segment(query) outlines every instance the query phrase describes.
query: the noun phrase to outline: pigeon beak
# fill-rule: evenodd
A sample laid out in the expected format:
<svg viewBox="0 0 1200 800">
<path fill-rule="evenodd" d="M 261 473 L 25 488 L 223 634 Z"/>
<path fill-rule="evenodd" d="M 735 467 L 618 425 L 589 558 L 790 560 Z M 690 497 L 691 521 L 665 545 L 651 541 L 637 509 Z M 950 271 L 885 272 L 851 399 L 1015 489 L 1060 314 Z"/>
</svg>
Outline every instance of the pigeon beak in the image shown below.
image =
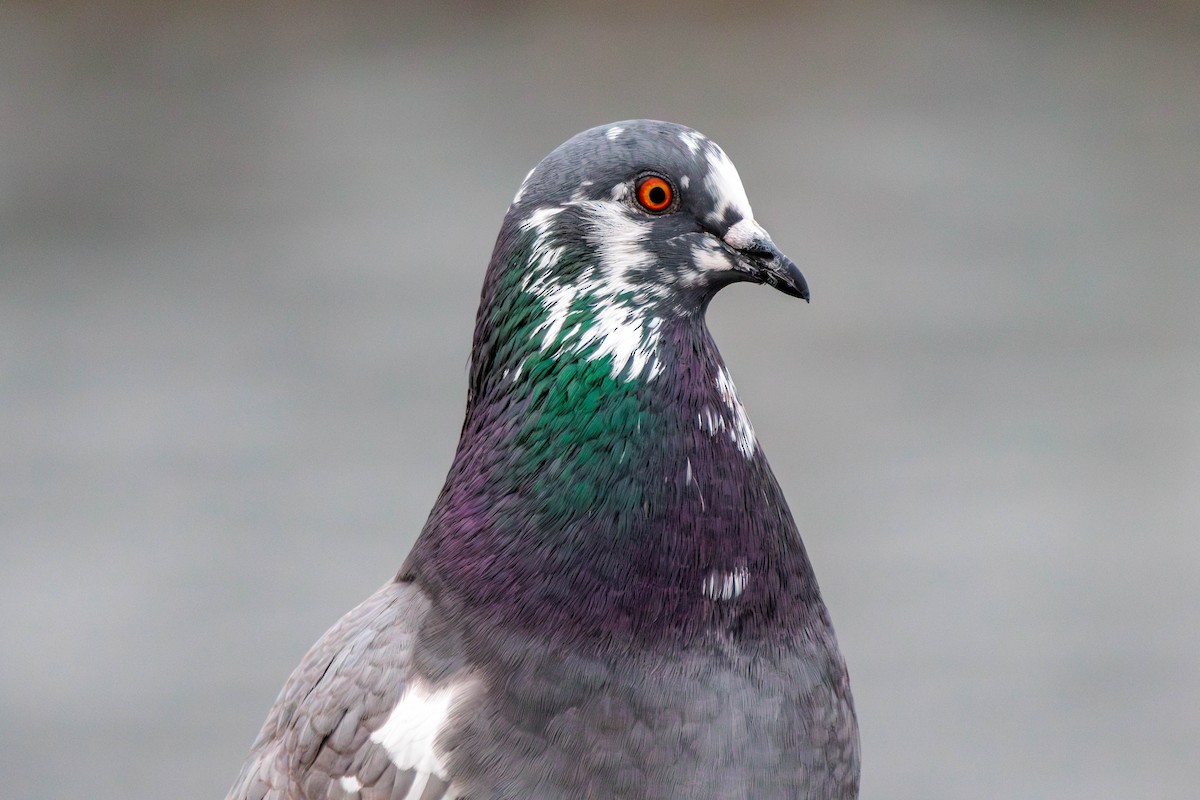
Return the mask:
<svg viewBox="0 0 1200 800">
<path fill-rule="evenodd" d="M 809 301 L 810 297 L 806 280 L 794 262 L 782 253 L 773 242 L 767 232 L 752 219 L 743 219 L 731 227 L 722 239 L 737 255 L 734 268 L 750 281 L 767 284 L 786 294 Z"/>
</svg>

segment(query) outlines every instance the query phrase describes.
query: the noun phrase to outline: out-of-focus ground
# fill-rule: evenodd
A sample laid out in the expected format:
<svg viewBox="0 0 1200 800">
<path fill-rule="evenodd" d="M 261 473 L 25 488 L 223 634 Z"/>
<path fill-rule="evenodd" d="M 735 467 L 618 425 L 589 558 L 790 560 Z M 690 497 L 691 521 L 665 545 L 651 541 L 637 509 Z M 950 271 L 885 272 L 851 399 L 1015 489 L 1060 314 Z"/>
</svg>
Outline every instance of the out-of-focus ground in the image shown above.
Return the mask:
<svg viewBox="0 0 1200 800">
<path fill-rule="evenodd" d="M 594 124 L 642 115 L 690 123 L 723 144 L 739 166 L 759 218 L 807 273 L 814 296 L 810 307 L 758 287 L 733 287 L 714 303 L 710 322 L 804 532 L 851 668 L 864 739 L 864 798 L 1195 798 L 1200 777 L 1200 19 L 1191 4 L 871 3 L 612 7 L 455 2 L 430 12 L 388 4 L 236 3 L 5 3 L 0 6 L 0 765 L 4 797 L 221 797 L 286 675 L 327 626 L 396 571 L 441 484 L 458 432 L 477 289 L 503 212 L 526 170 L 564 138 Z"/>
</svg>

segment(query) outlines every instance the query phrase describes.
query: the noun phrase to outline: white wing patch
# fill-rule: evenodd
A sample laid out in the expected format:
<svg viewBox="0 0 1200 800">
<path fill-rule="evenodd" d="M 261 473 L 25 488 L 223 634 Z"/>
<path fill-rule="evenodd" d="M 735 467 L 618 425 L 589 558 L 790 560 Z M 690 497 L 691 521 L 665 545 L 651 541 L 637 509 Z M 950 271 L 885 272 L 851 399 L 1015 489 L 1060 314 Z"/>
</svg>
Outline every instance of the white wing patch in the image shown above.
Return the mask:
<svg viewBox="0 0 1200 800">
<path fill-rule="evenodd" d="M 445 726 L 455 699 L 461 689 L 461 684 L 454 684 L 438 689 L 429 689 L 416 681 L 409 685 L 384 724 L 371 734 L 371 739 L 385 749 L 396 768 L 402 770 L 413 770 L 419 773 L 414 783 L 421 782 L 422 792 L 430 774 L 446 781 L 445 766 L 435 747 L 436 739 Z"/>
</svg>

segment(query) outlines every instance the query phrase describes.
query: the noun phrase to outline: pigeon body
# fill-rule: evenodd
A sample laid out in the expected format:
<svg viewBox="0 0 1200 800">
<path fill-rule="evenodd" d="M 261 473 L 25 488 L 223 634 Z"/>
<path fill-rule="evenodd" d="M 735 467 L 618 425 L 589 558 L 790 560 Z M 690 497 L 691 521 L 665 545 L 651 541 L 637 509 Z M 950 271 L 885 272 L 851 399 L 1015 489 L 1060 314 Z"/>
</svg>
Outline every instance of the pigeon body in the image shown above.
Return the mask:
<svg viewBox="0 0 1200 800">
<path fill-rule="evenodd" d="M 641 119 L 594 128 L 567 141 L 530 172 L 505 217 L 486 276 L 474 334 L 465 423 L 450 472 L 423 531 L 395 579 L 338 622 L 310 651 L 285 685 L 229 798 L 421 798 L 813 798 L 856 798 L 859 772 L 858 735 L 846 669 L 797 528 L 703 319 L 709 300 L 723 285 L 749 279 L 807 299 L 805 280 L 754 219 L 736 170 L 718 146 L 690 128 Z"/>
</svg>

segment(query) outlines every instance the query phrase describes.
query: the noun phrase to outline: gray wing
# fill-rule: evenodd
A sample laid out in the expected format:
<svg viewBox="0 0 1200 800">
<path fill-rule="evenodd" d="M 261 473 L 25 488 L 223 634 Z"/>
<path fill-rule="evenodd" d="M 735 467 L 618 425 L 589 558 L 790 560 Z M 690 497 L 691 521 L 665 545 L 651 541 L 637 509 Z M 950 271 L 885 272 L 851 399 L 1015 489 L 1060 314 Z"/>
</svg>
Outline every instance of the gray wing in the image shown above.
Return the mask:
<svg viewBox="0 0 1200 800">
<path fill-rule="evenodd" d="M 393 713 L 410 682 L 413 642 L 430 604 L 420 589 L 412 583 L 389 583 L 337 622 L 306 655 L 286 683 L 257 738 L 227 800 L 333 800 L 340 797 L 355 800 L 431 800 L 447 796 L 447 783 L 432 770 L 430 760 L 396 758 L 376 732 L 390 722 L 395 726 Z"/>
</svg>

